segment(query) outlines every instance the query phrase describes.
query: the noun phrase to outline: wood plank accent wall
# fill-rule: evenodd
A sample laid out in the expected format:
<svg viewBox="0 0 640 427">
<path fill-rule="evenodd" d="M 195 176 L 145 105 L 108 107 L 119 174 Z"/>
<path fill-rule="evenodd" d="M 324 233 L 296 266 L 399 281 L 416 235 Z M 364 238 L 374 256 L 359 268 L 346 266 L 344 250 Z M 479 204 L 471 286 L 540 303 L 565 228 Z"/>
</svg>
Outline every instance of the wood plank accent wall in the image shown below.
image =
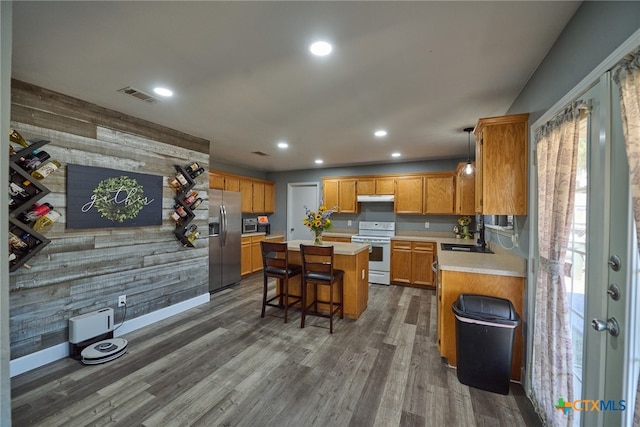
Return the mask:
<svg viewBox="0 0 640 427">
<path fill-rule="evenodd" d="M 208 292 L 208 243 L 206 239 L 196 241 L 196 249 L 185 249 L 173 235 L 174 223 L 168 216 L 172 209 L 174 192 L 166 182 L 166 178 L 175 172 L 173 165 L 197 161 L 206 168 L 209 163 L 209 141 L 198 138 L 32 85 L 14 80 L 12 84 L 11 126 L 17 129 L 28 139 L 44 139 L 52 141 L 44 150 L 64 165 L 69 163 L 163 176 L 162 226 L 81 230 L 66 230 L 65 225 L 66 191 L 66 171 L 64 167 L 42 181 L 52 192 L 42 200 L 52 204 L 63 216 L 46 235 L 53 242 L 30 261 L 31 269 L 20 269 L 10 275 L 10 315 L 11 359 L 17 358 L 68 341 L 68 318 L 106 307 L 114 307 L 117 325 L 123 320 L 123 309 L 117 307 L 117 296 L 127 294 L 127 321 Z M 196 189 L 204 200 L 197 210 L 194 222 L 203 231 L 207 231 L 208 215 L 208 182 L 206 173 L 197 178 Z"/>
</svg>

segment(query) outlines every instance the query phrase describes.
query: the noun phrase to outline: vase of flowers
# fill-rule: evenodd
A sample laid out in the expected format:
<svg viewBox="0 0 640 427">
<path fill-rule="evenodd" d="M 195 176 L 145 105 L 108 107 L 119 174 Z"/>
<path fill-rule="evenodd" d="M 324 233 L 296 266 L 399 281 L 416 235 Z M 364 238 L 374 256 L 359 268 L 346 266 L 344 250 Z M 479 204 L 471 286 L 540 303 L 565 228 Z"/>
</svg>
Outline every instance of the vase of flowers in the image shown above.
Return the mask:
<svg viewBox="0 0 640 427">
<path fill-rule="evenodd" d="M 322 245 L 322 233 L 331 229 L 333 224 L 330 218 L 331 214 L 335 211 L 336 208 L 332 209 L 327 209 L 325 205 L 321 205 L 317 212 L 309 210 L 305 205 L 305 216 L 303 219 L 303 224 L 309 228 L 312 232 L 314 237 L 314 245 Z"/>
</svg>

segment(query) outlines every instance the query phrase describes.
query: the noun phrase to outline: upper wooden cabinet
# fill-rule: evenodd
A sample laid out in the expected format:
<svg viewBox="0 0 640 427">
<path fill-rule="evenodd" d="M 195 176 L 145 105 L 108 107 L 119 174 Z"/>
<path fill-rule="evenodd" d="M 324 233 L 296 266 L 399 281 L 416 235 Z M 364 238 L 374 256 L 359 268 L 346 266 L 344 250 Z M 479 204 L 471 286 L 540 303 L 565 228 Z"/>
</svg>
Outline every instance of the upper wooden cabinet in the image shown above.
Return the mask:
<svg viewBox="0 0 640 427">
<path fill-rule="evenodd" d="M 394 193 L 395 177 L 390 177 L 377 178 L 375 177 L 365 178 L 357 177 L 357 195 L 389 195 Z"/>
<path fill-rule="evenodd" d="M 425 176 L 424 181 L 424 207 L 423 212 L 426 214 L 455 214 L 455 177 L 452 172 L 445 175 L 439 176 Z"/>
<path fill-rule="evenodd" d="M 329 210 L 337 206 L 338 208 L 337 212 L 342 213 L 357 213 L 358 209 L 356 189 L 356 179 L 323 179 L 323 203 Z"/>
<path fill-rule="evenodd" d="M 268 183 L 264 183 L 264 213 L 271 213 L 275 212 L 275 188 L 274 184 Z"/>
<path fill-rule="evenodd" d="M 396 178 L 395 183 L 394 213 L 398 214 L 423 214 L 423 176 L 401 176 Z"/>
<path fill-rule="evenodd" d="M 209 188 L 240 192 L 241 194 L 241 207 L 242 213 L 273 213 L 275 210 L 275 187 L 273 182 L 235 175 L 217 171 L 209 171 Z"/>
<path fill-rule="evenodd" d="M 527 178 L 528 140 L 527 136 L 528 122 L 528 114 L 505 116 L 480 119 L 474 131 L 476 138 L 476 172 L 475 209 L 477 213 L 497 215 L 527 215 Z"/>
<path fill-rule="evenodd" d="M 462 215 L 475 215 L 475 168 L 473 174 L 469 175 L 465 175 L 462 170 L 466 165 L 466 163 L 460 163 L 457 169 L 456 174 L 455 213 Z"/>
</svg>

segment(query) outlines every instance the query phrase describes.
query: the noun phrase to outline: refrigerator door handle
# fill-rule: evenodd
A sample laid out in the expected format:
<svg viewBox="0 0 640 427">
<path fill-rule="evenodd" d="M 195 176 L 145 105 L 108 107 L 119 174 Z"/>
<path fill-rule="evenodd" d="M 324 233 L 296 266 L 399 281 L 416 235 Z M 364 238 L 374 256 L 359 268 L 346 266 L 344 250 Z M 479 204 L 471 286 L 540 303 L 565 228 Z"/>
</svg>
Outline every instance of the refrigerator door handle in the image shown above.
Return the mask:
<svg viewBox="0 0 640 427">
<path fill-rule="evenodd" d="M 218 234 L 220 238 L 219 243 L 220 241 L 220 246 L 224 246 L 225 225 L 224 218 L 224 207 L 221 203 L 219 206 L 219 211 L 220 225 L 219 234 Z"/>
<path fill-rule="evenodd" d="M 222 246 L 226 246 L 226 243 L 228 231 L 227 214 L 226 207 L 223 203 L 221 206 L 222 222 L 223 226 L 221 244 L 222 242 Z"/>
</svg>

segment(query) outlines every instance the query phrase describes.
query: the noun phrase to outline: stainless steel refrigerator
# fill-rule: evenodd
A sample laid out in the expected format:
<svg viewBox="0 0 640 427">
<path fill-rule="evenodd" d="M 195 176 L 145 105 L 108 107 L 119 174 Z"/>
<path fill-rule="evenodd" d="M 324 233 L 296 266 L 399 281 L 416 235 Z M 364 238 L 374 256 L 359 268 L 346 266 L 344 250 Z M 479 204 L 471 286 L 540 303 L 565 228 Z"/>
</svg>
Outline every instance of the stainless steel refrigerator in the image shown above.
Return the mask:
<svg viewBox="0 0 640 427">
<path fill-rule="evenodd" d="M 211 189 L 209 189 L 209 198 L 209 292 L 215 292 L 239 282 L 241 278 L 241 225 L 242 221 L 241 210 L 241 193 Z"/>
</svg>

